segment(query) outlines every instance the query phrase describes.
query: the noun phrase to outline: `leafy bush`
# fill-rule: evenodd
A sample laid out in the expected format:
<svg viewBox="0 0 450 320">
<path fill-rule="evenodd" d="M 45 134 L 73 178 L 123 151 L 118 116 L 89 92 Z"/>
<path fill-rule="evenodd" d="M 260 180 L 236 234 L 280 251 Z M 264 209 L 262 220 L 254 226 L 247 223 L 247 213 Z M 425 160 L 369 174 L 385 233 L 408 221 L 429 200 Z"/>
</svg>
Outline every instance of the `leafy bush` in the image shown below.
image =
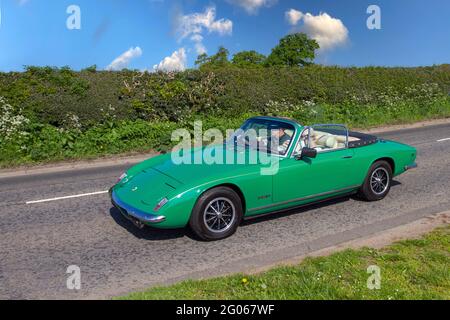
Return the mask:
<svg viewBox="0 0 450 320">
<path fill-rule="evenodd" d="M 15 108 L 8 103 L 4 97 L 0 97 L 0 141 L 4 140 L 8 140 L 20 133 L 20 130 L 24 128 L 29 122 L 29 119 L 22 114 L 23 110 L 19 108 Z"/>
<path fill-rule="evenodd" d="M 97 71 L 94 66 L 79 72 L 67 69 L 27 67 L 24 73 L 0 73 L 0 161 L 2 165 L 63 159 L 89 157 L 120 152 L 154 150 L 166 151 L 171 145 L 171 131 L 180 127 L 192 128 L 193 120 L 202 119 L 207 129 L 214 127 L 221 129 L 237 128 L 244 119 L 253 115 L 271 115 L 292 117 L 305 124 L 321 122 L 334 122 L 345 123 L 353 127 L 364 127 L 450 116 L 450 65 L 416 68 L 382 68 L 378 67 L 350 68 L 311 66 L 300 68 L 238 68 L 232 65 L 206 70 L 189 70 L 179 73 L 144 73 L 132 71 L 111 72 Z"/>
</svg>

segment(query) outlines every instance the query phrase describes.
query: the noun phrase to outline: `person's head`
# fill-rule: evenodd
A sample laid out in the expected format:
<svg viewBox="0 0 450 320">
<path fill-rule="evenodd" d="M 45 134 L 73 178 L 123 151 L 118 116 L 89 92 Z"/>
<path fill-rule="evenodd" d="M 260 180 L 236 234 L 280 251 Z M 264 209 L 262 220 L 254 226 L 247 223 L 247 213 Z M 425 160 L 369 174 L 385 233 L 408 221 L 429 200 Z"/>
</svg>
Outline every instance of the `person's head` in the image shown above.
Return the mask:
<svg viewBox="0 0 450 320">
<path fill-rule="evenodd" d="M 283 136 L 285 133 L 285 129 L 281 127 L 277 128 L 276 128 L 272 130 L 271 131 L 272 136 L 275 137 L 279 138 Z"/>
</svg>

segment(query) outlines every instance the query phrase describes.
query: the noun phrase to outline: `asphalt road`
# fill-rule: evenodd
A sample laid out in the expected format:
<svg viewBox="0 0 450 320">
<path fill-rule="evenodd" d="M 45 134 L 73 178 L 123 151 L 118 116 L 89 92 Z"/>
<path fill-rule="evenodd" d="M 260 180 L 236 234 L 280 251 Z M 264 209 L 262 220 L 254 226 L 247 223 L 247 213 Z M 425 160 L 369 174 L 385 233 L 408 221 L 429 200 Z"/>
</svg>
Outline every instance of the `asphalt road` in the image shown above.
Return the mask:
<svg viewBox="0 0 450 320">
<path fill-rule="evenodd" d="M 48 202 L 27 204 L 25 202 L 103 191 L 110 187 L 125 168 L 120 166 L 5 178 L 0 179 L 0 299 L 45 299 L 106 298 L 155 285 L 170 283 L 181 279 L 203 277 L 244 270 L 296 256 L 403 224 L 431 214 L 450 209 L 450 139 L 442 140 L 450 137 L 450 124 L 384 133 L 378 136 L 410 144 L 418 148 L 418 169 L 397 177 L 388 197 L 380 202 L 369 203 L 347 198 L 243 223 L 234 236 L 222 241 L 208 243 L 195 240 L 188 230 L 165 231 L 153 229 L 138 230 L 112 207 L 107 194 L 96 194 L 79 198 L 71 198 Z M 68 265 L 78 265 L 81 270 L 81 290 L 69 290 L 66 285 Z"/>
</svg>

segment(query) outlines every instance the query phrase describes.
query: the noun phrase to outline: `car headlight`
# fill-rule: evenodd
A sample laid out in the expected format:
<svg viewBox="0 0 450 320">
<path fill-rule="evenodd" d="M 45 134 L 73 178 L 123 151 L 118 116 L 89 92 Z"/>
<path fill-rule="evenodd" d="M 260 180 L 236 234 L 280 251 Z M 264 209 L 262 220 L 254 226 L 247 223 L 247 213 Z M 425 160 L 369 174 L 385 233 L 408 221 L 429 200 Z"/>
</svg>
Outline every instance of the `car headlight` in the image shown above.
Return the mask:
<svg viewBox="0 0 450 320">
<path fill-rule="evenodd" d="M 167 198 L 163 198 L 155 207 L 153 210 L 155 212 L 159 211 L 168 201 L 168 199 Z"/>
<path fill-rule="evenodd" d="M 118 178 L 117 183 L 118 183 L 127 178 L 127 173 L 124 173 Z"/>
</svg>

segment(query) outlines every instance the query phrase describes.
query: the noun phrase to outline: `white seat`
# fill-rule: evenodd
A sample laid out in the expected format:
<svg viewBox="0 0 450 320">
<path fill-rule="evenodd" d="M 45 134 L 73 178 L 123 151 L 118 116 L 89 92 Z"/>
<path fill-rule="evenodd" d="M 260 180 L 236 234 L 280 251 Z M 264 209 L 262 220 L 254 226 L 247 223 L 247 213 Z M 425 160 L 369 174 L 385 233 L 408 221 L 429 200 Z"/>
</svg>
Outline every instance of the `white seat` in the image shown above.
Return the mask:
<svg viewBox="0 0 450 320">
<path fill-rule="evenodd" d="M 344 148 L 346 143 L 347 137 L 343 135 L 335 135 L 325 132 L 315 130 L 311 130 L 311 148 L 315 148 L 319 151 L 330 149 L 335 149 Z M 349 141 L 356 141 L 360 139 L 354 137 L 349 137 Z"/>
</svg>

